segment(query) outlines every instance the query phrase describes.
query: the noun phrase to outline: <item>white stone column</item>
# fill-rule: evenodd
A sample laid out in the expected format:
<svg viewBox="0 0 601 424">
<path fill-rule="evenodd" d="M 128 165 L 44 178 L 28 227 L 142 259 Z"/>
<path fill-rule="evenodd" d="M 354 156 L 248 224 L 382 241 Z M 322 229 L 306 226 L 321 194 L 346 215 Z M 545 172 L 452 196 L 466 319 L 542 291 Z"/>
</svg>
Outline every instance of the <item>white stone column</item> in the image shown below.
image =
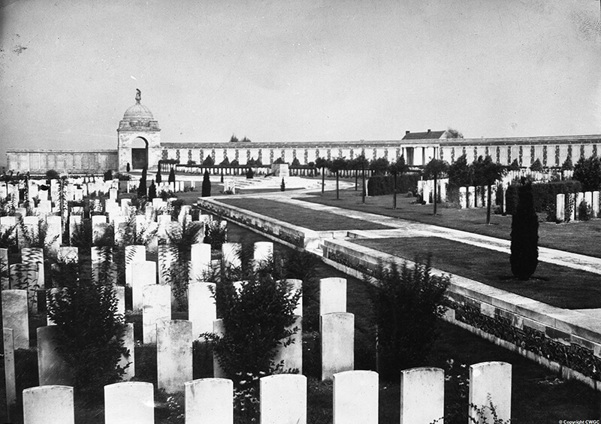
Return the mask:
<svg viewBox="0 0 601 424">
<path fill-rule="evenodd" d="M 333 424 L 378 424 L 379 377 L 377 372 L 372 371 L 345 371 L 333 375 Z"/>
<path fill-rule="evenodd" d="M 73 387 L 58 385 L 45 385 L 47 386 L 27 388 L 23 392 L 23 419 L 24 424 L 75 424 L 74 411 Z"/>
<path fill-rule="evenodd" d="M 190 381 L 185 383 L 185 419 L 186 424 L 204 424 L 208 423 L 233 424 L 233 381 L 226 379 L 208 378 Z"/>
<path fill-rule="evenodd" d="M 331 278 L 323 278 L 319 280 L 320 294 L 320 315 L 322 315 L 334 312 L 346 312 L 347 294 L 347 280 L 344 278 L 333 277 Z"/>
<path fill-rule="evenodd" d="M 156 325 L 159 320 L 171 320 L 171 290 L 170 286 L 162 285 L 148 285 L 143 290 L 143 344 L 150 344 L 156 343 Z"/>
<path fill-rule="evenodd" d="M 2 304 L 2 324 L 3 328 L 11 328 L 13 331 L 15 349 L 29 349 L 29 335 L 27 290 L 2 290 L 1 294 Z"/>
<path fill-rule="evenodd" d="M 400 420 L 400 424 L 427 424 L 435 422 L 444 418 L 444 369 L 423 367 L 421 368 L 414 368 L 401 371 L 400 392 L 401 405 Z"/>
<path fill-rule="evenodd" d="M 154 424 L 154 389 L 152 383 L 140 382 L 123 382 L 107 385 L 104 388 L 105 424 Z"/>
<path fill-rule="evenodd" d="M 334 374 L 344 371 L 349 371 L 354 369 L 354 315 L 350 313 L 338 312 L 321 315 L 320 320 L 321 345 L 322 365 L 322 380 L 328 380 L 332 378 Z"/>
<path fill-rule="evenodd" d="M 307 382 L 306 377 L 302 375 L 282 374 L 264 377 L 260 379 L 260 424 L 306 424 L 307 420 Z"/>
<path fill-rule="evenodd" d="M 202 282 L 191 282 L 188 288 L 188 318 L 192 323 L 193 335 L 194 339 L 198 338 L 201 333 L 213 332 L 213 322 L 217 319 L 216 306 L 212 291 L 215 291 L 215 284 Z"/>
<path fill-rule="evenodd" d="M 511 420 L 511 400 L 512 378 L 512 368 L 511 364 L 503 362 L 485 362 L 476 364 L 470 366 L 469 403 L 469 417 L 477 422 L 481 422 L 480 420 L 485 419 L 489 422 L 493 422 L 493 415 L 491 409 L 491 403 L 495 410 L 497 418 L 505 422 Z M 476 408 L 483 409 L 482 414 L 479 414 Z"/>
<path fill-rule="evenodd" d="M 192 345 L 193 341 L 192 332 L 192 322 L 185 320 L 161 320 L 157 322 L 157 374 L 158 388 L 163 389 L 168 393 L 174 393 L 183 391 L 185 382 L 193 379 L 192 364 Z"/>
</svg>

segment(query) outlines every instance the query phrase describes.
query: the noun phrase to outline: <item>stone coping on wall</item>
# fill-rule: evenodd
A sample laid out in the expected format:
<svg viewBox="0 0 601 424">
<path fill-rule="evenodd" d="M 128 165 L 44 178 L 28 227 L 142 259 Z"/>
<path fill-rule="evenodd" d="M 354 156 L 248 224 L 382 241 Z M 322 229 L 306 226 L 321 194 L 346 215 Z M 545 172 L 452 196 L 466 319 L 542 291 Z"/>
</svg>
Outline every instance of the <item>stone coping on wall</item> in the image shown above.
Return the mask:
<svg viewBox="0 0 601 424">
<path fill-rule="evenodd" d="M 240 208 L 222 203 L 214 199 L 200 197 L 197 204 L 200 208 L 211 213 L 233 221 L 249 228 L 257 230 L 283 241 L 292 246 L 305 249 L 312 251 L 318 250 L 321 243 L 321 237 L 318 232 L 301 227 Z"/>
</svg>

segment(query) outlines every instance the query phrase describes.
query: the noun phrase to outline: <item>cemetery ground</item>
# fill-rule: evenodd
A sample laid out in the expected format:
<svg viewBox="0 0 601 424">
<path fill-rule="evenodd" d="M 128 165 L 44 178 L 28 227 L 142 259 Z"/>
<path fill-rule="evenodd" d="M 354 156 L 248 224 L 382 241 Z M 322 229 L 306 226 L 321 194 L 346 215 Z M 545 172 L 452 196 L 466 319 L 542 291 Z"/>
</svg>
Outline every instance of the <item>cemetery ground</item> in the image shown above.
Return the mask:
<svg viewBox="0 0 601 424">
<path fill-rule="evenodd" d="M 467 395 L 466 386 L 468 371 L 466 365 L 486 361 L 503 361 L 511 363 L 513 368 L 512 401 L 513 423 L 549 423 L 568 418 L 587 419 L 597 417 L 601 406 L 599 394 L 581 383 L 562 380 L 548 370 L 453 325 L 439 321 L 440 336 L 434 345 L 430 357 L 424 359 L 424 365 L 444 368 L 449 376 L 445 386 L 445 400 L 447 417 L 454 416 L 455 420 L 447 419 L 447 423 L 466 423 Z M 314 296 L 304 298 L 304 316 L 303 359 L 304 374 L 308 376 L 308 423 L 323 424 L 332 422 L 332 382 L 320 382 L 319 345 L 317 330 L 318 298 Z M 347 277 L 348 311 L 355 314 L 355 369 L 375 369 L 375 343 L 373 317 L 366 282 L 350 277 L 320 262 L 316 262 L 316 272 L 319 277 Z M 399 385 L 380 381 L 380 423 L 399 422 Z M 137 345 L 136 350 L 136 380 L 153 382 L 156 388 L 156 348 L 152 345 Z M 37 359 L 34 351 L 18 351 L 17 372 L 20 383 L 18 393 L 27 386 L 37 386 Z M 173 419 L 183 404 L 183 396 L 178 395 L 170 397 L 157 393 L 156 423 L 180 422 Z M 77 423 L 99 424 L 104 422 L 103 412 L 100 406 L 76 405 Z M 194 379 L 212 375 L 212 361 L 209 353 L 197 348 L 194 360 Z M 230 224 L 229 240 L 233 242 L 251 243 L 265 238 Z M 35 327 L 45 325 L 45 315 L 32 316 L 31 325 L 32 345 L 35 345 Z M 128 321 L 134 322 L 136 334 L 140 334 L 140 315 L 128 315 Z M 275 249 L 277 255 L 283 254 L 288 249 L 276 244 Z M 186 313 L 173 313 L 173 319 L 185 319 Z M 0 420 L 7 418 L 0 413 Z"/>
<path fill-rule="evenodd" d="M 312 192 L 310 196 L 297 197 L 299 200 L 376 214 L 445 227 L 498 238 L 509 240 L 511 229 L 511 216 L 492 213 L 490 225 L 486 225 L 486 208 L 460 209 L 452 205 L 438 204 L 437 215 L 433 215 L 433 204 L 423 205 L 415 203 L 416 198 L 405 193 L 397 195 L 397 209 L 392 208 L 393 202 L 392 195 L 366 197 L 365 203 L 362 203 L 361 191 L 352 189 L 341 190 L 337 200 L 335 191 L 326 191 L 323 195 L 319 192 Z M 601 251 L 597 241 L 601 234 L 601 220 L 595 219 L 588 221 L 580 221 L 561 224 L 543 221 L 539 223 L 539 246 L 547 247 L 590 256 L 601 257 Z"/>
</svg>

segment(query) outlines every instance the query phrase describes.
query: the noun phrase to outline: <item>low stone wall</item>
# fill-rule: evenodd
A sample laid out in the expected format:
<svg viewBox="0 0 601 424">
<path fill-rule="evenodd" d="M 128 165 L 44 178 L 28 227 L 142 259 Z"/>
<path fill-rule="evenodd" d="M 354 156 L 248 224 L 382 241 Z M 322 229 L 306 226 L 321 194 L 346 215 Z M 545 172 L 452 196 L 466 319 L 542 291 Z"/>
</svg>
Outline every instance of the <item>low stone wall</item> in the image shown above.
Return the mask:
<svg viewBox="0 0 601 424">
<path fill-rule="evenodd" d="M 297 226 L 229 205 L 221 203 L 217 200 L 206 198 L 199 198 L 197 203 L 199 207 L 208 212 L 217 215 L 235 222 L 250 229 L 256 230 L 288 245 L 298 248 L 302 248 L 312 250 L 318 249 L 321 240 L 317 232 Z"/>
<path fill-rule="evenodd" d="M 512 350 L 553 370 L 561 373 L 564 378 L 580 380 L 591 387 L 601 391 L 601 320 L 597 320 L 579 312 L 555 307 L 512 293 L 485 285 L 479 282 L 433 269 L 435 275 L 450 275 L 451 283 L 448 289 L 446 320 L 467 329 L 496 344 Z M 350 275 L 357 277 L 371 276 L 380 263 L 395 262 L 401 264 L 404 260 L 382 252 L 342 240 L 324 240 L 322 245 L 324 261 L 329 264 Z"/>
<path fill-rule="evenodd" d="M 108 170 L 118 170 L 118 154 L 117 150 L 103 150 L 85 151 L 63 150 L 18 150 L 14 149 L 7 151 L 7 169 L 24 173 L 29 172 L 33 174 L 45 174 L 47 170 L 55 170 L 60 173 L 103 173 Z"/>
</svg>

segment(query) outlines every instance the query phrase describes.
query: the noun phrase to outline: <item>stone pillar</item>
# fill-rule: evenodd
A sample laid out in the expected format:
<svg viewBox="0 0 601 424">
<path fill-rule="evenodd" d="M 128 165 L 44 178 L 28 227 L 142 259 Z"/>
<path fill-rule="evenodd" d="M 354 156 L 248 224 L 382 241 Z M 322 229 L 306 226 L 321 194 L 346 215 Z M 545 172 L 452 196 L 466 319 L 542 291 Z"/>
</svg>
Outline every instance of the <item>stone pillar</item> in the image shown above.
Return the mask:
<svg viewBox="0 0 601 424">
<path fill-rule="evenodd" d="M 16 394 L 16 380 L 15 365 L 14 348 L 15 350 L 14 341 L 14 332 L 12 328 L 3 328 L 3 344 L 5 380 L 6 394 L 6 403 L 9 414 L 17 399 Z"/>
<path fill-rule="evenodd" d="M 201 333 L 213 332 L 213 323 L 217 318 L 215 300 L 212 293 L 215 289 L 215 284 L 211 283 L 197 282 L 190 282 L 188 289 L 188 317 L 192 324 L 192 330 L 194 339 L 198 338 Z"/>
<path fill-rule="evenodd" d="M 214 378 L 227 378 L 226 374 L 219 363 L 218 357 L 214 353 L 213 358 L 213 374 Z M 225 332 L 225 327 L 222 319 L 218 319 L 213 322 L 213 333 L 219 336 L 223 336 Z"/>
<path fill-rule="evenodd" d="M 283 374 L 264 377 L 260 379 L 260 424 L 306 424 L 307 420 L 307 381 L 305 376 L 301 375 Z"/>
<path fill-rule="evenodd" d="M 241 263 L 239 255 L 239 252 L 241 248 L 241 243 L 223 243 L 222 248 L 222 262 L 224 266 L 229 267 L 240 267 Z"/>
<path fill-rule="evenodd" d="M 73 387 L 58 385 L 47 385 L 42 387 L 32 387 L 23 391 L 23 420 L 24 424 L 75 424 L 74 411 Z"/>
<path fill-rule="evenodd" d="M 512 368 L 511 364 L 503 362 L 484 362 L 476 364 L 470 366 L 469 403 L 469 417 L 476 422 L 481 422 L 482 418 L 489 422 L 493 422 L 493 417 L 491 409 L 491 403 L 495 410 L 497 418 L 505 422 L 511 420 L 511 400 L 512 378 Z M 476 408 L 481 409 L 483 413 L 479 414 Z"/>
<path fill-rule="evenodd" d="M 192 345 L 193 341 L 192 332 L 192 322 L 185 320 L 161 320 L 157 322 L 157 374 L 158 388 L 163 389 L 168 393 L 174 393 L 182 391 L 184 387 L 184 382 L 189 381 L 193 379 L 192 363 Z"/>
<path fill-rule="evenodd" d="M 323 278 L 319 280 L 320 294 L 320 315 L 322 315 L 334 312 L 346 312 L 347 294 L 347 282 L 345 278 L 331 277 L 333 278 Z"/>
<path fill-rule="evenodd" d="M 338 373 L 333 376 L 333 424 L 378 424 L 378 417 L 379 381 L 378 373 L 371 371 L 348 371 Z"/>
<path fill-rule="evenodd" d="M 338 312 L 340 313 L 330 313 L 320 316 L 320 323 L 322 366 L 322 380 L 328 380 L 332 378 L 334 374 L 344 371 L 349 371 L 354 369 L 354 315 L 350 313 Z"/>
<path fill-rule="evenodd" d="M 3 328 L 11 328 L 13 331 L 15 349 L 29 349 L 29 335 L 27 290 L 4 290 L 1 292 L 2 306 L 2 324 Z"/>
<path fill-rule="evenodd" d="M 185 389 L 185 410 L 186 424 L 203 424 L 208 423 L 233 424 L 233 381 L 226 379 L 205 378 L 191 381 L 184 383 Z"/>
<path fill-rule="evenodd" d="M 400 424 L 431 423 L 444 419 L 444 370 L 437 368 L 431 368 L 423 367 L 421 368 L 414 368 L 401 371 L 400 390 L 400 403 L 401 407 L 400 414 Z"/>
<path fill-rule="evenodd" d="M 274 358 L 274 363 L 278 364 L 283 361 L 283 372 L 288 373 L 298 373 L 302 374 L 302 316 L 295 316 L 295 322 L 289 327 L 286 329 L 293 331 L 293 335 L 291 337 L 292 343 L 287 346 L 280 345 Z"/>
<path fill-rule="evenodd" d="M 150 285 L 143 288 L 143 344 L 150 344 L 156 343 L 156 336 L 157 322 L 161 320 L 171 320 L 171 290 L 170 286 L 160 285 Z"/>
<path fill-rule="evenodd" d="M 253 260 L 255 269 L 259 268 L 262 264 L 266 264 L 269 260 L 273 258 L 273 242 L 261 241 L 263 242 L 254 242 L 254 249 Z"/>
<path fill-rule="evenodd" d="M 556 195 L 556 222 L 563 222 L 565 219 L 565 194 L 561 193 Z"/>
<path fill-rule="evenodd" d="M 130 352 L 126 355 L 122 355 L 119 362 L 119 366 L 126 367 L 122 379 L 125 381 L 131 380 L 135 375 L 135 348 L 134 327 L 134 323 L 126 323 L 125 331 L 123 337 L 123 341 L 124 347 Z"/>
<path fill-rule="evenodd" d="M 190 282 L 203 281 L 205 276 L 210 272 L 211 266 L 211 248 L 210 244 L 198 243 L 191 246 L 191 262 Z"/>
<path fill-rule="evenodd" d="M 125 247 L 125 272 L 126 284 L 128 287 L 132 287 L 132 283 L 133 277 L 132 272 L 134 263 L 142 263 L 146 261 L 146 247 L 143 245 L 131 245 Z"/>
<path fill-rule="evenodd" d="M 72 381 L 71 368 L 63 358 L 58 351 L 59 344 L 58 337 L 58 327 L 54 325 L 37 328 L 38 365 L 39 377 L 39 385 L 71 385 Z"/>
<path fill-rule="evenodd" d="M 152 383 L 140 382 L 123 382 L 107 385 L 104 388 L 105 424 L 154 424 L 154 391 Z"/>
<path fill-rule="evenodd" d="M 132 271 L 131 278 L 132 276 L 132 307 L 133 311 L 140 311 L 143 307 L 143 292 L 145 287 L 148 286 L 156 285 L 157 283 L 156 263 L 152 261 L 146 261 L 144 262 L 136 262 L 131 265 Z"/>
<path fill-rule="evenodd" d="M 475 187 L 470 185 L 467 189 L 467 208 L 474 208 L 475 206 L 475 200 L 476 194 Z"/>
</svg>

